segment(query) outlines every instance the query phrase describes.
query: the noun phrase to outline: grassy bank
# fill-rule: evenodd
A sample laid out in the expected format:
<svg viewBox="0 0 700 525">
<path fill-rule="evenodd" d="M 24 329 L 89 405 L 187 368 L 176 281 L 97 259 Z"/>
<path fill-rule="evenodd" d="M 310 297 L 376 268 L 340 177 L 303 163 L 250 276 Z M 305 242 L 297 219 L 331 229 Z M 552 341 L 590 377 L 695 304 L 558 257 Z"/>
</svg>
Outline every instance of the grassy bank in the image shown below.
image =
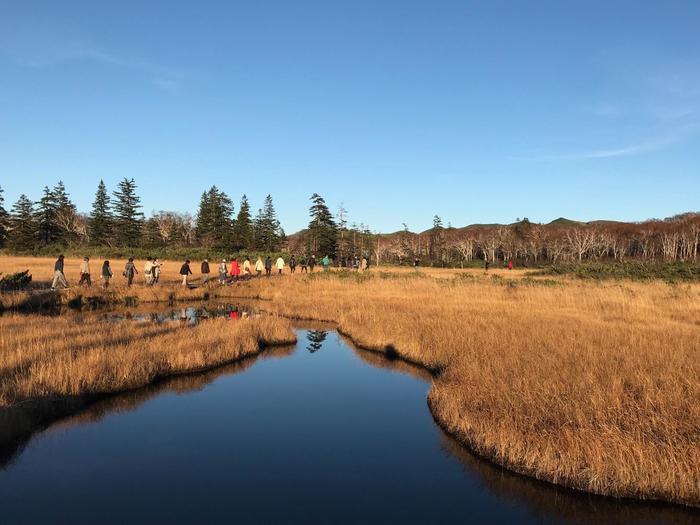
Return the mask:
<svg viewBox="0 0 700 525">
<path fill-rule="evenodd" d="M 67 316 L 54 317 L 3 315 L 0 319 L 0 408 L 32 400 L 92 394 L 106 394 L 141 387 L 163 377 L 206 369 L 255 354 L 266 345 L 293 343 L 295 338 L 288 321 L 275 317 L 261 317 L 234 323 L 223 319 L 205 321 L 195 326 L 187 326 L 176 323 L 153 324 L 139 323 L 107 323 L 96 318 Z"/>
<path fill-rule="evenodd" d="M 669 282 L 700 282 L 700 264 L 694 263 L 661 263 L 633 262 L 621 262 L 619 263 L 595 263 L 563 264 L 548 266 L 530 272 L 530 276 L 572 276 L 580 279 L 599 280 L 636 280 L 640 281 L 661 280 Z"/>
<path fill-rule="evenodd" d="M 505 286 L 497 279 L 353 279 L 325 277 L 257 281 L 244 288 L 252 297 L 267 297 L 265 307 L 287 315 L 339 322 L 340 329 L 364 347 L 392 353 L 439 371 L 429 395 L 429 404 L 440 425 L 482 455 L 513 470 L 551 482 L 598 494 L 700 505 L 700 286 L 672 286 L 661 283 L 600 284 L 564 280 L 556 286 L 523 285 Z"/>
<path fill-rule="evenodd" d="M 594 493 L 700 505 L 700 285 L 692 282 L 672 285 L 660 281 L 598 280 L 530 277 L 524 272 L 500 270 L 486 275 L 481 271 L 374 269 L 370 276 L 352 273 L 300 275 L 259 279 L 226 289 L 234 296 L 265 299 L 264 308 L 284 315 L 339 323 L 339 329 L 363 347 L 399 356 L 438 372 L 428 397 L 431 410 L 443 428 L 482 455 L 513 470 L 551 482 Z M 88 367 L 65 366 L 52 382 L 67 391 L 93 385 L 111 374 L 109 360 L 121 354 L 104 352 L 106 376 Z M 184 345 L 182 356 L 207 348 L 208 332 L 186 344 L 175 335 L 149 333 L 163 328 L 147 324 L 134 328 L 133 345 L 141 337 L 172 337 L 167 344 Z M 176 271 L 166 268 L 163 284 L 158 291 L 140 286 L 115 290 L 114 294 L 130 293 L 146 299 L 151 294 L 179 293 Z M 90 337 L 102 327 L 83 327 L 85 333 L 77 334 L 78 351 L 100 344 L 101 337 Z M 138 370 L 143 356 L 137 352 L 131 365 L 123 368 L 122 382 L 149 375 Z M 55 374 L 33 372 L 32 381 L 40 385 Z M 19 386 L 7 386 L 6 392 L 23 392 Z M 58 354 L 69 355 L 75 343 Z M 79 293 L 72 289 L 61 295 Z"/>
</svg>

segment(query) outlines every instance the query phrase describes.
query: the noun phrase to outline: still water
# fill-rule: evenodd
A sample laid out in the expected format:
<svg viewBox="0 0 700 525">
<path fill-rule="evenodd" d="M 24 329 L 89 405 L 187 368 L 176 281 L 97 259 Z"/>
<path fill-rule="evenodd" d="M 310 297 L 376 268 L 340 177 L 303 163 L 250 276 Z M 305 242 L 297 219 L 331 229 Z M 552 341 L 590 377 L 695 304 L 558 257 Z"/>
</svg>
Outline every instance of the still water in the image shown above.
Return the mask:
<svg viewBox="0 0 700 525">
<path fill-rule="evenodd" d="M 355 349 L 333 331 L 298 330 L 298 345 L 266 350 L 261 356 L 203 374 L 176 378 L 140 390 L 102 400 L 81 413 L 54 424 L 2 458 L 0 469 L 0 523 L 448 523 L 698 523 L 700 516 L 692 511 L 668 506 L 638 504 L 572 493 L 514 475 L 479 459 L 454 442 L 435 425 L 425 403 L 431 377 L 409 365 Z"/>
</svg>

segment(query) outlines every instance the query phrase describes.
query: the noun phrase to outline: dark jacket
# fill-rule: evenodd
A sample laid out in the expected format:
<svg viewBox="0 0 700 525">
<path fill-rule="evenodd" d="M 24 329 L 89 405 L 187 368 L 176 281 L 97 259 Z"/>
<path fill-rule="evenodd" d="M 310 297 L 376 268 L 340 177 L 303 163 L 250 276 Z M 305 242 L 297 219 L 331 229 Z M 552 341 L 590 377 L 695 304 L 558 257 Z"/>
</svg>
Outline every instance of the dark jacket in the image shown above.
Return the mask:
<svg viewBox="0 0 700 525">
<path fill-rule="evenodd" d="M 185 263 L 181 266 L 180 275 L 188 275 L 192 274 L 189 264 Z"/>
<path fill-rule="evenodd" d="M 101 274 L 102 276 L 107 277 L 112 277 L 113 274 L 112 273 L 110 266 L 106 265 L 103 265 L 102 267 Z"/>
<path fill-rule="evenodd" d="M 54 270 L 57 271 L 63 272 L 64 270 L 64 260 L 62 259 L 57 259 L 55 263 Z"/>
<path fill-rule="evenodd" d="M 265 261 L 265 266 L 266 270 L 271 270 L 272 268 L 272 262 L 270 258 L 268 256 Z"/>
<path fill-rule="evenodd" d="M 207 261 L 203 261 L 201 264 L 201 272 L 202 274 L 206 274 L 210 273 L 210 269 L 209 264 Z"/>
</svg>

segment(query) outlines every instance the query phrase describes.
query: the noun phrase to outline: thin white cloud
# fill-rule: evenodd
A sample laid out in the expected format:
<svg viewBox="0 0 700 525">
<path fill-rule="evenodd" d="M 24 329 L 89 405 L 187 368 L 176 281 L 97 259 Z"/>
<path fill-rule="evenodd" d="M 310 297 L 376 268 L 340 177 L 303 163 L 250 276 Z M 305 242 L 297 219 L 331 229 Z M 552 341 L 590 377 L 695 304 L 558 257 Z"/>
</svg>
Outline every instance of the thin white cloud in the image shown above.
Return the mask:
<svg viewBox="0 0 700 525">
<path fill-rule="evenodd" d="M 594 150 L 554 155 L 546 155 L 527 157 L 521 157 L 520 160 L 536 162 L 572 161 L 602 159 L 631 156 L 638 155 L 661 149 L 677 142 L 678 137 L 667 137 L 656 140 L 615 148 Z"/>
<path fill-rule="evenodd" d="M 3 46 L 2 52 L 16 64 L 23 67 L 38 69 L 42 69 L 73 62 L 89 62 L 116 67 L 141 73 L 151 79 L 154 85 L 169 91 L 177 91 L 181 86 L 186 76 L 186 72 L 182 69 L 163 66 L 143 60 L 107 52 L 97 46 L 80 42 L 74 42 L 67 44 L 44 46 Z"/>
</svg>

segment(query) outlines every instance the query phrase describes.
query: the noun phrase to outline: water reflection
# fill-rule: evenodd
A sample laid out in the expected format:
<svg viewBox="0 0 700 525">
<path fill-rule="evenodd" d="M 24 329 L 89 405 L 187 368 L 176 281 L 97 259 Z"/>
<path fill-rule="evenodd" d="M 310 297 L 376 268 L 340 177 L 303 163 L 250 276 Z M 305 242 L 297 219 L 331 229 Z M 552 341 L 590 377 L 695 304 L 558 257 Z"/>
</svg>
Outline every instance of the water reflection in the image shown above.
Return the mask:
<svg viewBox="0 0 700 525">
<path fill-rule="evenodd" d="M 7 459 L 16 458 L 0 471 L 0 503 L 4 522 L 208 522 L 212 521 L 325 523 L 332 522 L 435 523 L 446 522 L 583 524 L 588 523 L 670 523 L 682 525 L 699 522 L 698 512 L 678 507 L 620 501 L 572 492 L 516 475 L 476 457 L 435 426 L 424 401 L 432 377 L 421 368 L 352 347 L 347 341 L 321 325 L 300 333 L 298 346 L 268 349 L 260 356 L 204 373 L 173 378 L 142 389 L 98 401 L 76 415 L 55 423 L 31 441 L 26 431 L 21 439 L 0 447 Z M 21 427 L 21 422 L 7 418 L 0 420 L 0 431 Z M 77 492 L 83 496 L 80 502 L 70 500 Z M 153 504 L 167 499 L 168 505 Z"/>
<path fill-rule="evenodd" d="M 252 306 L 244 304 L 220 304 L 216 303 L 197 306 L 187 306 L 179 308 L 171 308 L 166 310 L 152 311 L 144 309 L 114 311 L 102 314 L 91 314 L 97 315 L 106 322 L 117 322 L 126 321 L 159 323 L 177 322 L 188 325 L 195 325 L 201 320 L 216 318 L 227 318 L 232 320 L 247 319 L 255 316 L 257 312 Z"/>
<path fill-rule="evenodd" d="M 320 330 L 308 330 L 306 336 L 306 337 L 310 344 L 306 348 L 310 353 L 314 353 L 321 349 L 325 340 L 327 336 L 327 332 Z"/>
</svg>

